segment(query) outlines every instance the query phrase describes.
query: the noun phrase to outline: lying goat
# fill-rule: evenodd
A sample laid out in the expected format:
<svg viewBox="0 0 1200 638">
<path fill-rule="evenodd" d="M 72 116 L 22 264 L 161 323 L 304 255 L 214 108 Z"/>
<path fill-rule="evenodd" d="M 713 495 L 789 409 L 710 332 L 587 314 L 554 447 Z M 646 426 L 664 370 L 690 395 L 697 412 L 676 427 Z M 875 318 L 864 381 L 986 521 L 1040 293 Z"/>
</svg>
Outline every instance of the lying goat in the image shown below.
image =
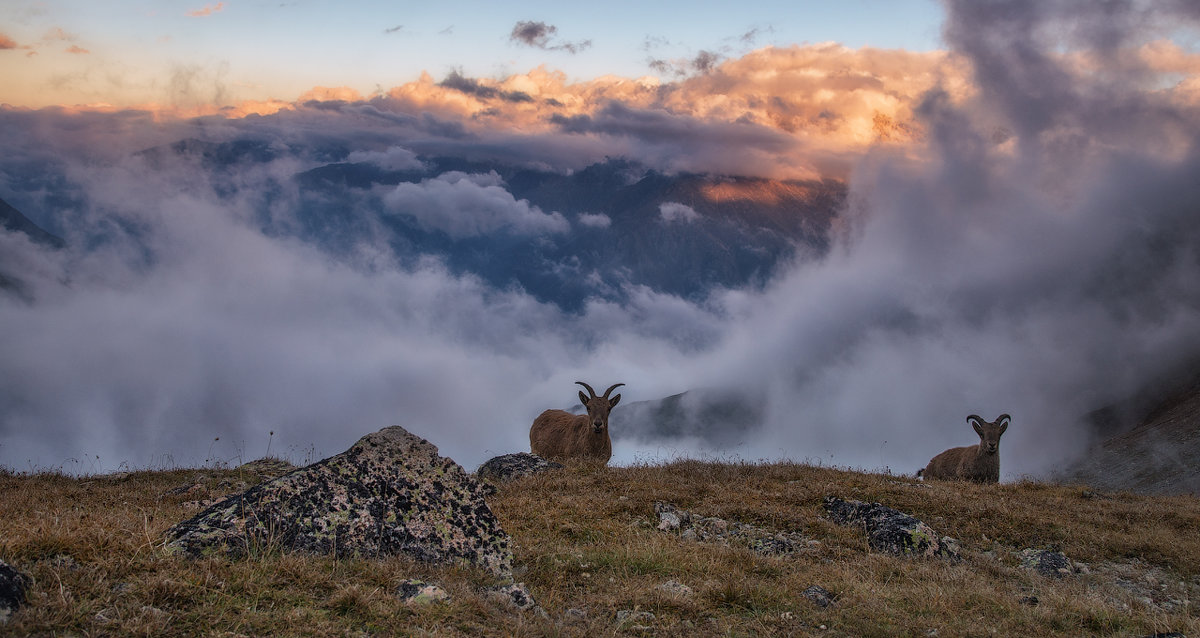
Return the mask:
<svg viewBox="0 0 1200 638">
<path fill-rule="evenodd" d="M 1007 414 L 1003 414 L 990 424 L 977 415 L 970 415 L 967 419 L 981 439 L 978 445 L 948 449 L 932 458 L 928 465 L 917 473 L 918 477 L 952 480 L 969 480 L 981 483 L 999 483 L 999 468 L 998 445 L 1001 436 L 1007 428 L 1011 417 Z"/>
</svg>

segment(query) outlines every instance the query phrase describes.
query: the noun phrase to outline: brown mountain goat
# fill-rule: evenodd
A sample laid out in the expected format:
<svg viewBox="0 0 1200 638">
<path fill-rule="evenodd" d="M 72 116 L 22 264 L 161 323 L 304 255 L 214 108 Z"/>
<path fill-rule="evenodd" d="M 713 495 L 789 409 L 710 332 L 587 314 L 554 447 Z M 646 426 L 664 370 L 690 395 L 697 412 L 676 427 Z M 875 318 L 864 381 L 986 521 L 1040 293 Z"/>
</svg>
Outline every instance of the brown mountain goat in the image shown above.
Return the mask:
<svg viewBox="0 0 1200 638">
<path fill-rule="evenodd" d="M 1002 414 L 992 424 L 973 414 L 966 418 L 980 437 L 980 443 L 976 445 L 949 449 L 933 457 L 926 467 L 916 473 L 918 477 L 953 480 L 969 480 L 981 483 L 999 483 L 999 468 L 998 445 L 1000 438 L 1007 428 L 1011 417 L 1007 414 Z"/>
<path fill-rule="evenodd" d="M 621 394 L 609 398 L 609 394 L 624 383 L 614 384 L 599 397 L 587 383 L 575 382 L 587 389 L 589 395 L 579 392 L 580 399 L 587 410 L 587 414 L 575 415 L 563 410 L 552 409 L 545 411 L 535 419 L 530 431 L 531 452 L 545 458 L 599 460 L 607 463 L 613 453 L 608 428 L 609 411 L 620 402 Z"/>
</svg>

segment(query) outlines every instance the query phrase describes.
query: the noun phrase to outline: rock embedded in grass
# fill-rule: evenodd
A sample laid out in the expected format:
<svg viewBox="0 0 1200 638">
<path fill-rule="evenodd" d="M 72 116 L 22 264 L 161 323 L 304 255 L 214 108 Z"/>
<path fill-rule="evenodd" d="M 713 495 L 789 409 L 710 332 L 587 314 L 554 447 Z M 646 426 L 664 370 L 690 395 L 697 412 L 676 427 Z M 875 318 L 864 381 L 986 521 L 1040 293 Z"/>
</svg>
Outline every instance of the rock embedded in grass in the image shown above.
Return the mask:
<svg viewBox="0 0 1200 638">
<path fill-rule="evenodd" d="M 910 515 L 880 504 L 841 499 L 836 497 L 825 497 L 824 508 L 833 522 L 842 525 L 855 525 L 863 528 L 868 536 L 868 544 L 872 549 L 894 555 L 936 557 L 958 560 L 960 556 L 957 547 L 957 541 L 948 537 L 940 537 L 926 524 Z"/>
<path fill-rule="evenodd" d="M 450 596 L 443 588 L 435 584 L 417 579 L 407 579 L 400 582 L 397 586 L 396 593 L 400 600 L 410 605 L 423 605 L 450 601 Z"/>
<path fill-rule="evenodd" d="M 814 585 L 805 589 L 801 595 L 821 608 L 826 608 L 834 604 L 836 600 L 836 596 L 822 587 Z"/>
<path fill-rule="evenodd" d="M 166 534 L 167 548 L 196 558 L 215 554 L 239 557 L 255 551 L 291 550 L 320 554 L 371 557 L 404 554 L 430 562 L 459 562 L 483 567 L 500 577 L 511 580 L 512 554 L 509 538 L 485 502 L 483 485 L 449 458 L 439 456 L 436 446 L 395 425 L 363 437 L 345 452 L 287 474 L 212 505 L 194 517 L 172 526 Z"/>
<path fill-rule="evenodd" d="M 515 453 L 494 457 L 482 464 L 476 473 L 480 478 L 502 483 L 536 474 L 554 469 L 562 469 L 564 465 L 530 453 Z"/>
<path fill-rule="evenodd" d="M 1071 561 L 1062 552 L 1044 549 L 1027 548 L 1020 552 L 1021 567 L 1035 571 L 1043 576 L 1051 578 L 1062 578 L 1074 573 Z"/>
<path fill-rule="evenodd" d="M 727 543 L 734 541 L 745 546 L 756 553 L 766 555 L 789 555 L 797 553 L 809 547 L 807 541 L 800 533 L 777 531 L 748 524 L 729 521 L 715 517 L 704 517 L 681 510 L 668 503 L 655 502 L 655 510 L 659 521 L 657 526 L 658 530 L 678 533 L 681 539 L 690 541 Z"/>
<path fill-rule="evenodd" d="M 30 582 L 29 578 L 0 559 L 0 625 L 6 624 L 12 614 L 16 612 L 24 603 L 27 590 Z"/>
</svg>

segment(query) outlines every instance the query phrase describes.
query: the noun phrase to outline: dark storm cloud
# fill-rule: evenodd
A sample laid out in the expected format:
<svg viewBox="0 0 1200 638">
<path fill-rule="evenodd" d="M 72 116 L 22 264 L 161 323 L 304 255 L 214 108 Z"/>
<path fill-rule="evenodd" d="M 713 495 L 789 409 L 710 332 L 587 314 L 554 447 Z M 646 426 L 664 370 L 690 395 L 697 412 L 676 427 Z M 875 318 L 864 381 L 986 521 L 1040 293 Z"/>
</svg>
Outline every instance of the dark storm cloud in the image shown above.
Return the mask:
<svg viewBox="0 0 1200 638">
<path fill-rule="evenodd" d="M 535 102 L 534 98 L 525 92 L 519 91 L 504 91 L 483 84 L 477 79 L 466 77 L 460 71 L 454 70 L 438 85 L 486 100 L 498 98 L 508 102 Z"/>
<path fill-rule="evenodd" d="M 538 21 L 519 21 L 514 26 L 510 34 L 510 41 L 549 51 L 564 51 L 572 54 L 576 54 L 592 46 L 591 40 L 583 40 L 576 42 L 560 42 L 554 39 L 558 30 L 556 26 L 551 25 Z"/>
</svg>

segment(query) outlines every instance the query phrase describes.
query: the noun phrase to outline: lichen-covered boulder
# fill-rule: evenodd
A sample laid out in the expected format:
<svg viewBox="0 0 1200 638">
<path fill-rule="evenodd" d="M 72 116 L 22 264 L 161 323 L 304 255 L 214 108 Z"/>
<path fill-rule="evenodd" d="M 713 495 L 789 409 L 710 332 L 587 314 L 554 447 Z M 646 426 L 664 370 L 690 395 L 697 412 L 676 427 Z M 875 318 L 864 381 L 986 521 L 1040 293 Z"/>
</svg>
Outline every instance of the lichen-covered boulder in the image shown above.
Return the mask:
<svg viewBox="0 0 1200 638">
<path fill-rule="evenodd" d="M 476 474 L 481 478 L 501 483 L 547 471 L 551 469 L 562 469 L 564 465 L 530 453 L 515 453 L 494 457 L 482 464 Z"/>
<path fill-rule="evenodd" d="M 912 516 L 878 503 L 866 503 L 827 496 L 824 500 L 824 508 L 833 522 L 842 525 L 854 525 L 862 527 L 868 535 L 868 544 L 872 549 L 896 555 L 909 556 L 940 557 L 956 560 L 960 558 L 955 541 L 947 537 L 940 538 L 929 526 Z"/>
<path fill-rule="evenodd" d="M 29 582 L 29 578 L 0 559 L 0 625 L 7 624 L 10 617 L 24 602 Z"/>
<path fill-rule="evenodd" d="M 323 554 L 370 556 L 405 554 L 430 562 L 463 562 L 480 566 L 502 577 L 511 577 L 512 555 L 509 538 L 485 502 L 481 484 L 450 459 L 439 456 L 435 446 L 395 425 L 364 437 L 345 452 L 300 469 L 213 504 L 201 513 L 170 528 L 166 535 L 166 548 L 194 557 L 218 554 L 236 557 L 258 549 L 276 548 Z"/>
</svg>

